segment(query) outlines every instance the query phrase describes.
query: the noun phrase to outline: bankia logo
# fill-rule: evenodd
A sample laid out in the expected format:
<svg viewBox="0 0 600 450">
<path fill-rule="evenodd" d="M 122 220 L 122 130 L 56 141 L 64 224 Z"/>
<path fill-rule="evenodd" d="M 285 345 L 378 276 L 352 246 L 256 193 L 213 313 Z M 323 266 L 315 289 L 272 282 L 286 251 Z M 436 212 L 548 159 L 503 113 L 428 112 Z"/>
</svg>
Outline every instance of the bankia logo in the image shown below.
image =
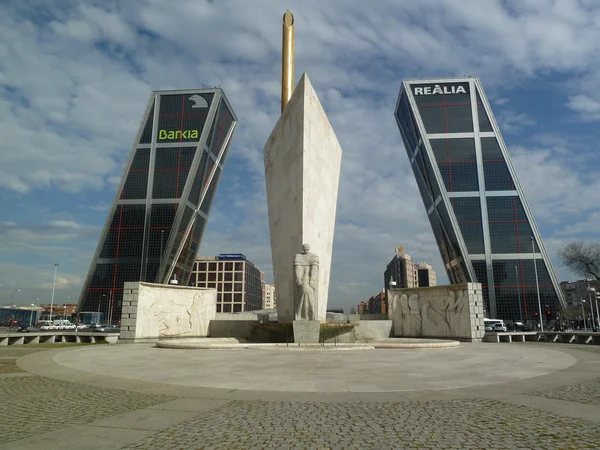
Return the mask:
<svg viewBox="0 0 600 450">
<path fill-rule="evenodd" d="M 437 84 L 430 86 L 422 86 L 413 88 L 413 92 L 415 96 L 420 95 L 439 95 L 443 94 L 447 95 L 456 94 L 466 94 L 467 91 L 463 85 L 458 85 Z"/>
<path fill-rule="evenodd" d="M 208 104 L 206 100 L 202 96 L 198 94 L 194 94 L 188 99 L 194 103 L 191 107 L 194 108 L 208 108 Z"/>
</svg>

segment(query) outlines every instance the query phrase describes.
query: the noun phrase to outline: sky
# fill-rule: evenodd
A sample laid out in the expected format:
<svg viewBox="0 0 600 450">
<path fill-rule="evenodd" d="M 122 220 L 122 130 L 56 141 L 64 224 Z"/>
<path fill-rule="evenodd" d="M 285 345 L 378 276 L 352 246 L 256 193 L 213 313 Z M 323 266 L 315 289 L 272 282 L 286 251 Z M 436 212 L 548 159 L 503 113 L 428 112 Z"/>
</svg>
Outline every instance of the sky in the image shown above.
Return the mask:
<svg viewBox="0 0 600 450">
<path fill-rule="evenodd" d="M 63 304 L 77 300 L 151 90 L 222 87 L 239 119 L 199 254 L 243 253 L 264 271 L 267 283 L 272 281 L 272 272 L 262 149 L 280 114 L 281 17 L 288 7 L 294 13 L 296 38 L 296 82 L 307 72 L 334 129 L 343 150 L 328 306 L 349 309 L 383 289 L 383 271 L 399 245 L 417 261 L 433 264 L 440 284 L 448 282 L 393 114 L 402 78 L 473 76 L 480 77 L 560 281 L 579 278 L 560 265 L 555 252 L 573 239 L 599 241 L 600 151 L 600 4 L 595 0 L 401 0 L 305 0 L 297 3 L 290 0 L 123 0 L 3 0 L 0 23 L 0 304 L 50 303 L 55 263 L 59 263 L 54 303 Z"/>
</svg>

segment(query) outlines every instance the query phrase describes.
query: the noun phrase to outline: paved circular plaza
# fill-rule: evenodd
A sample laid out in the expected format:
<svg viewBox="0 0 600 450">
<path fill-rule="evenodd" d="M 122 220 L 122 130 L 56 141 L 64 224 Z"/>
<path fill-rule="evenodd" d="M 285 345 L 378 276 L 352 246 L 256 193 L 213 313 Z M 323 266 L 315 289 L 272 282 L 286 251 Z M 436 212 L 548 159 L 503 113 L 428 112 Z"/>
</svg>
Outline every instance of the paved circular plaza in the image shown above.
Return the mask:
<svg viewBox="0 0 600 450">
<path fill-rule="evenodd" d="M 577 360 L 570 355 L 548 348 L 536 348 L 521 346 L 481 344 L 464 344 L 457 348 L 404 350 L 392 349 L 355 349 L 342 347 L 337 352 L 331 347 L 324 351 L 317 348 L 300 352 L 292 351 L 298 347 L 268 348 L 251 350 L 239 349 L 186 350 L 158 348 L 151 344 L 138 345 L 91 346 L 57 354 L 53 360 L 61 366 L 87 373 L 147 382 L 184 386 L 232 390 L 299 392 L 391 392 L 454 389 L 503 383 L 545 375 L 573 366 Z"/>
<path fill-rule="evenodd" d="M 0 350 L 0 450 L 50 449 L 151 449 L 320 449 L 465 448 L 482 449 L 528 448 L 561 449 L 600 448 L 600 346 L 543 343 L 483 344 L 446 349 L 329 351 L 233 350 L 192 350 L 162 349 L 147 345 L 97 345 L 62 348 L 58 346 L 7 347 Z"/>
</svg>

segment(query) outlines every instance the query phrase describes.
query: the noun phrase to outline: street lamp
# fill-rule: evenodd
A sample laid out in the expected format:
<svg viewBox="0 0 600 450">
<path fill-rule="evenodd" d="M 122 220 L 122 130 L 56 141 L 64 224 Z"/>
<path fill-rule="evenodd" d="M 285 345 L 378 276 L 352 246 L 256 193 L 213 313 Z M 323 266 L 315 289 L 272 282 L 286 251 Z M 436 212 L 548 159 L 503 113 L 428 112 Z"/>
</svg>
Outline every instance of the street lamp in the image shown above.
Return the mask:
<svg viewBox="0 0 600 450">
<path fill-rule="evenodd" d="M 31 327 L 32 325 L 34 308 L 36 307 L 36 304 L 34 303 L 31 304 L 32 308 L 30 318 L 30 322 L 29 326 Z"/>
<path fill-rule="evenodd" d="M 523 324 L 523 313 L 521 300 L 520 281 L 518 271 L 518 265 L 516 264 L 514 265 L 515 269 L 516 278 L 518 293 L 518 300 L 520 315 L 520 319 L 522 326 Z"/>
<path fill-rule="evenodd" d="M 588 297 L 590 302 L 591 314 L 592 325 L 592 329 L 595 329 L 597 324 L 596 325 L 596 321 L 594 317 L 594 302 L 592 297 L 592 293 L 593 291 L 595 295 L 595 289 L 589 287 L 589 282 L 588 285 Z"/>
<path fill-rule="evenodd" d="M 57 270 L 59 265 L 60 264 L 56 263 L 54 265 L 55 270 L 54 275 L 53 287 L 51 300 L 50 315 L 50 320 L 52 320 L 53 305 L 54 301 L 55 291 L 56 282 Z"/>
<path fill-rule="evenodd" d="M 587 330 L 587 324 L 585 315 L 585 311 L 584 307 L 585 301 L 584 299 L 581 299 L 582 305 L 582 312 L 584 324 L 584 330 Z"/>
<path fill-rule="evenodd" d="M 14 290 L 11 295 L 11 305 L 14 305 L 14 294 L 17 292 L 21 292 L 22 290 L 20 289 L 16 289 L 18 290 Z"/>
<path fill-rule="evenodd" d="M 595 295 L 596 298 L 595 299 L 597 315 L 597 320 L 598 326 L 600 329 L 600 310 L 598 302 L 598 298 L 600 294 L 600 293 L 596 292 Z"/>
<path fill-rule="evenodd" d="M 535 257 L 535 242 L 534 237 L 530 237 L 532 244 L 532 259 L 534 267 L 535 276 L 538 302 L 539 313 L 540 327 L 541 332 L 543 332 L 544 331 L 543 326 L 542 314 L 540 294 L 539 287 L 539 282 L 538 278 L 537 265 Z"/>
</svg>

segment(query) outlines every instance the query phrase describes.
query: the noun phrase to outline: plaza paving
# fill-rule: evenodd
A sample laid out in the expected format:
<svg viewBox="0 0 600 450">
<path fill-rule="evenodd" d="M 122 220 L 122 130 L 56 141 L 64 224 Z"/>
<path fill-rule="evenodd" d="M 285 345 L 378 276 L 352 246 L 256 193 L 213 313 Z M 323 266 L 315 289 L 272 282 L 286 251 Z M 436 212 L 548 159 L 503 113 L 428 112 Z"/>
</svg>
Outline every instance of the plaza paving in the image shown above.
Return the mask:
<svg viewBox="0 0 600 450">
<path fill-rule="evenodd" d="M 600 448 L 600 347 L 543 343 L 509 344 L 468 344 L 456 349 L 432 350 L 375 350 L 332 352 L 297 352 L 242 350 L 161 350 L 148 345 L 91 346 L 72 348 L 0 348 L 0 449 L 190 449 L 313 448 L 317 449 L 370 448 Z"/>
</svg>

